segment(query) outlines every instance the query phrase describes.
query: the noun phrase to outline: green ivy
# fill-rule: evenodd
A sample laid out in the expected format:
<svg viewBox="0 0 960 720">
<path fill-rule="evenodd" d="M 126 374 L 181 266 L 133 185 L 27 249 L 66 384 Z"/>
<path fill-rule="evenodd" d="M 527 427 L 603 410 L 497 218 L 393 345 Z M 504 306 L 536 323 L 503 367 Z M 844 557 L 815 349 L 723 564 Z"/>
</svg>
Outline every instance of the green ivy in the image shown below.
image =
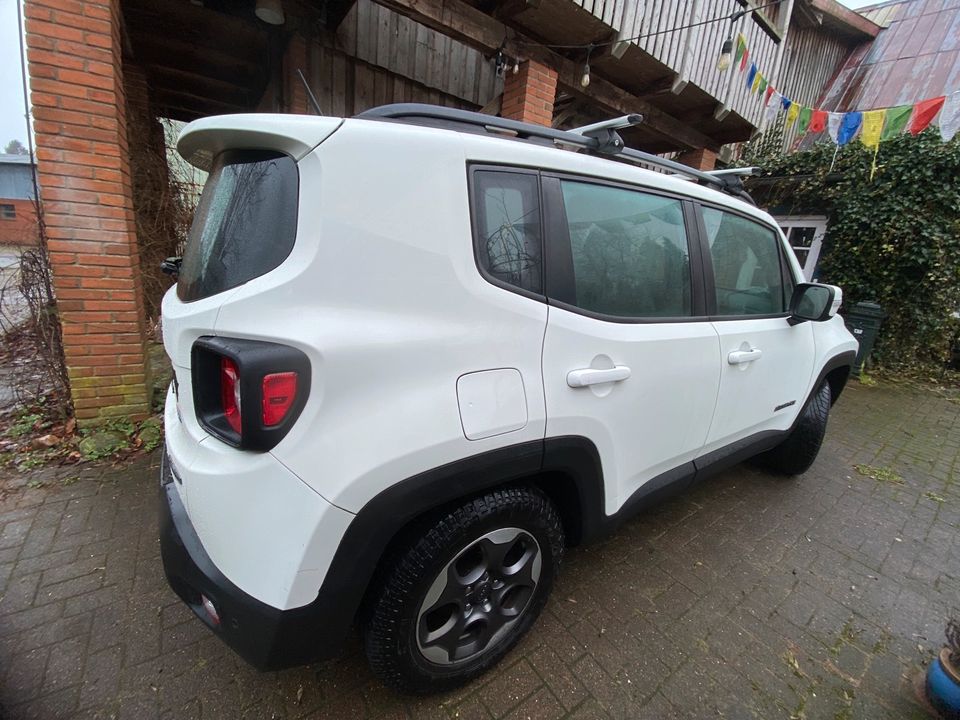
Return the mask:
<svg viewBox="0 0 960 720">
<path fill-rule="evenodd" d="M 958 322 L 951 316 L 960 306 L 960 142 L 943 143 L 937 131 L 931 128 L 917 136 L 905 135 L 881 143 L 872 179 L 873 153 L 856 141 L 838 150 L 832 143 L 820 143 L 807 150 L 791 154 L 755 153 L 763 172 L 751 180 L 750 188 L 760 204 L 777 214 L 825 214 L 830 218 L 817 273 L 819 280 L 843 287 L 845 308 L 859 301 L 876 301 L 888 312 L 873 354 L 874 363 L 897 372 L 932 363 L 941 364 L 947 359 Z"/>
</svg>

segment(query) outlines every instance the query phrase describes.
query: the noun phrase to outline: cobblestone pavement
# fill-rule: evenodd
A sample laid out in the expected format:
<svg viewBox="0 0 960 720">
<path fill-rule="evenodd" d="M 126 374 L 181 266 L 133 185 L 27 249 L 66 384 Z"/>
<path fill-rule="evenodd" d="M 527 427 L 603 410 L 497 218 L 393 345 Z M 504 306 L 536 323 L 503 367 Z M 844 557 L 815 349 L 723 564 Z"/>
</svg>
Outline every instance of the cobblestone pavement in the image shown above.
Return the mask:
<svg viewBox="0 0 960 720">
<path fill-rule="evenodd" d="M 493 673 L 456 693 L 423 699 L 400 697 L 380 687 L 367 669 L 355 637 L 341 660 L 278 673 L 259 674 L 246 666 L 180 604 L 163 580 L 156 537 L 156 456 L 121 469 L 54 470 L 1 478 L 0 492 L 0 713 L 8 718 L 463 718 L 926 718 L 915 684 L 941 640 L 946 615 L 957 603 L 960 579 L 960 404 L 923 389 L 854 386 L 842 397 L 833 415 L 826 445 L 812 471 L 797 480 L 776 479 L 748 465 L 739 466 L 629 523 L 605 542 L 571 552 L 552 599 L 535 629 Z M 900 474 L 874 479 L 857 473 L 853 464 L 867 464 Z"/>
</svg>

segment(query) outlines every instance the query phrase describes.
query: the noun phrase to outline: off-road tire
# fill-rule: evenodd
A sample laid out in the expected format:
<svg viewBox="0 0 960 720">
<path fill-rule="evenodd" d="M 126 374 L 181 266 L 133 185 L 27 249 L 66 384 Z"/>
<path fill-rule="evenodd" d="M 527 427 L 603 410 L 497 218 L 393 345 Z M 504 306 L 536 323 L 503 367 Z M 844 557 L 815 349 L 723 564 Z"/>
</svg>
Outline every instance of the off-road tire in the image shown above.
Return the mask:
<svg viewBox="0 0 960 720">
<path fill-rule="evenodd" d="M 376 580 L 361 620 L 365 650 L 372 670 L 385 684 L 402 692 L 421 694 L 441 692 L 463 684 L 480 675 L 500 660 L 534 623 L 546 601 L 562 560 L 565 533 L 556 510 L 548 498 L 536 489 L 528 487 L 511 487 L 492 491 L 441 512 L 421 524 L 411 537 L 393 552 Z M 541 556 L 538 581 L 519 615 L 503 636 L 474 657 L 444 665 L 430 662 L 418 644 L 418 623 L 429 590 L 463 550 L 492 532 L 503 528 L 520 529 L 535 539 Z"/>
<path fill-rule="evenodd" d="M 817 457 L 825 434 L 832 398 L 830 384 L 824 380 L 802 411 L 797 423 L 785 440 L 775 447 L 757 457 L 758 462 L 766 468 L 782 475 L 798 475 L 808 470 Z"/>
</svg>

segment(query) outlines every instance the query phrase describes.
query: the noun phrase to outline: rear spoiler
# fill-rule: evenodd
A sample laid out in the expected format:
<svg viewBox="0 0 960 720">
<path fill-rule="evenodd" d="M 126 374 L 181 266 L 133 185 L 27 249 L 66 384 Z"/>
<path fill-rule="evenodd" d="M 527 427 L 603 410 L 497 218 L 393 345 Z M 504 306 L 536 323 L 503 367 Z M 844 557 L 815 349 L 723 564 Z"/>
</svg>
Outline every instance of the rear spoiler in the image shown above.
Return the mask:
<svg viewBox="0 0 960 720">
<path fill-rule="evenodd" d="M 216 155 L 228 149 L 252 149 L 275 150 L 286 154 L 298 161 L 310 152 L 340 127 L 344 119 L 338 118 L 283 114 L 235 114 L 207 117 L 191 122 L 182 131 L 177 142 L 177 149 L 180 155 L 191 164 L 203 170 L 209 170 Z"/>
</svg>

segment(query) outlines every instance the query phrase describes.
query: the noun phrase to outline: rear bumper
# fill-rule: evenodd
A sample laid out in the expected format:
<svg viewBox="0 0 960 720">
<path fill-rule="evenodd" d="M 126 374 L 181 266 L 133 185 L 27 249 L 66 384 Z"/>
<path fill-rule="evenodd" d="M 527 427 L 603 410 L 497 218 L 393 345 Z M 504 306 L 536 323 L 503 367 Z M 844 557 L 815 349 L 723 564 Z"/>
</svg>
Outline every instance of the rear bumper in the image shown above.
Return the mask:
<svg viewBox="0 0 960 720">
<path fill-rule="evenodd" d="M 338 607 L 337 599 L 321 596 L 311 605 L 287 610 L 277 609 L 250 596 L 227 579 L 210 560 L 195 531 L 181 501 L 172 470 L 164 454 L 161 464 L 160 493 L 160 542 L 164 570 L 170 586 L 206 625 L 246 661 L 260 670 L 272 670 L 299 665 L 334 656 L 339 652 L 348 628 L 343 622 L 328 622 L 331 614 L 352 616 L 352 609 Z M 220 619 L 219 625 L 215 623 L 201 605 L 201 594 L 213 602 Z"/>
</svg>

